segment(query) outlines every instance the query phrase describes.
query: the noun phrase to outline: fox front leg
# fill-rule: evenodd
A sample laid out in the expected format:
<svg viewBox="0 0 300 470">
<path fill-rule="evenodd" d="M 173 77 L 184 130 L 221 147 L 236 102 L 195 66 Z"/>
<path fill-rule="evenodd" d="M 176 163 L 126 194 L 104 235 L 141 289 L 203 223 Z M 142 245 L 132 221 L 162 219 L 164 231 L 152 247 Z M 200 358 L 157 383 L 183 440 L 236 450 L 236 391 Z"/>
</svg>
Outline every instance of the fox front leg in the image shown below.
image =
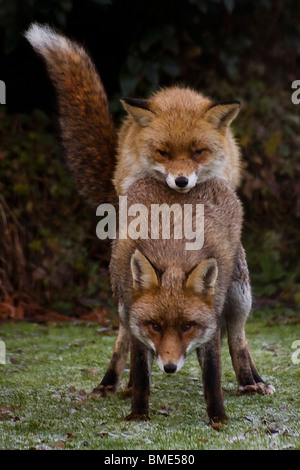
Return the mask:
<svg viewBox="0 0 300 470">
<path fill-rule="evenodd" d="M 248 316 L 251 310 L 252 300 L 250 281 L 246 259 L 244 250 L 241 243 L 236 253 L 234 270 L 230 286 L 228 290 L 223 312 L 227 329 L 229 349 L 238 383 L 238 394 L 272 394 L 275 390 L 273 386 L 264 382 L 257 370 L 252 357 L 245 333 L 245 325 Z"/>
<path fill-rule="evenodd" d="M 207 412 L 214 428 L 218 430 L 220 424 L 228 420 L 225 411 L 223 399 L 223 394 L 221 384 L 221 369 L 220 346 L 221 339 L 220 338 L 220 331 L 218 328 L 212 339 L 207 343 L 197 349 L 197 355 L 202 371 L 205 398 L 207 406 Z"/>
<path fill-rule="evenodd" d="M 153 356 L 151 352 L 138 340 L 132 336 L 131 341 L 131 370 L 130 372 L 132 389 L 131 394 L 132 398 L 131 407 L 131 413 L 125 418 L 128 420 L 149 420 L 149 408 L 150 386 L 150 380 Z"/>
</svg>

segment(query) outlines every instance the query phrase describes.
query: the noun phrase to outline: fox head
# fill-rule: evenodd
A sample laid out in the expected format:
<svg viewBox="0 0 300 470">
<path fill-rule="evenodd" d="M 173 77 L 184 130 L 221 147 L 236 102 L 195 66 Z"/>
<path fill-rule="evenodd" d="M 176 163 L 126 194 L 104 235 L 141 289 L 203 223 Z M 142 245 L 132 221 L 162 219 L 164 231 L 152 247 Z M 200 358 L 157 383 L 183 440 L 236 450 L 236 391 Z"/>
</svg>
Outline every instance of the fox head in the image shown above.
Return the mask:
<svg viewBox="0 0 300 470">
<path fill-rule="evenodd" d="M 221 176 L 226 161 L 234 151 L 239 153 L 229 128 L 239 111 L 241 105 L 237 101 L 218 103 L 214 103 L 201 94 L 186 88 L 173 87 L 161 90 L 148 100 L 142 99 L 123 98 L 122 103 L 130 117 L 131 124 L 134 128 L 134 139 L 130 138 L 130 152 L 136 152 L 142 161 L 146 170 L 151 171 L 153 176 L 167 182 L 169 186 L 179 192 L 187 192 L 199 182 L 205 181 L 212 176 Z"/>
<path fill-rule="evenodd" d="M 169 268 L 163 273 L 158 273 L 145 256 L 140 251 L 136 250 L 131 259 L 131 268 L 133 283 L 133 303 L 130 310 L 130 328 L 132 333 L 149 348 L 153 350 L 160 368 L 167 373 L 173 373 L 177 371 L 183 366 L 187 353 L 207 342 L 215 331 L 217 324 L 217 320 L 214 308 L 214 294 L 218 271 L 215 258 L 205 259 L 189 273 L 185 273 L 179 268 L 175 267 Z"/>
</svg>

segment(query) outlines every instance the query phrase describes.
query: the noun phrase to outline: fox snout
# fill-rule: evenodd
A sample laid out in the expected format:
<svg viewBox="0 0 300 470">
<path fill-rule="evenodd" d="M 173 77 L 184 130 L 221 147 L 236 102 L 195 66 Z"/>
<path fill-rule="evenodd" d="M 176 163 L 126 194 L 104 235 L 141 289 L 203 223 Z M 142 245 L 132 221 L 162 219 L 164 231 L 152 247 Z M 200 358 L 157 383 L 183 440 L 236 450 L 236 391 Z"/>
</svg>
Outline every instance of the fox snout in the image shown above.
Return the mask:
<svg viewBox="0 0 300 470">
<path fill-rule="evenodd" d="M 168 174 L 166 180 L 167 183 L 169 187 L 178 191 L 179 192 L 186 192 L 193 188 L 196 185 L 197 181 L 197 177 L 194 171 L 192 174 L 186 175 L 179 174 L 174 176 L 173 174 L 169 173 Z"/>
<path fill-rule="evenodd" d="M 181 356 L 178 358 L 172 358 L 166 357 L 165 359 L 162 355 L 158 355 L 157 358 L 157 363 L 160 369 L 168 374 L 172 374 L 180 370 L 184 364 L 185 360 L 185 356 Z"/>
</svg>

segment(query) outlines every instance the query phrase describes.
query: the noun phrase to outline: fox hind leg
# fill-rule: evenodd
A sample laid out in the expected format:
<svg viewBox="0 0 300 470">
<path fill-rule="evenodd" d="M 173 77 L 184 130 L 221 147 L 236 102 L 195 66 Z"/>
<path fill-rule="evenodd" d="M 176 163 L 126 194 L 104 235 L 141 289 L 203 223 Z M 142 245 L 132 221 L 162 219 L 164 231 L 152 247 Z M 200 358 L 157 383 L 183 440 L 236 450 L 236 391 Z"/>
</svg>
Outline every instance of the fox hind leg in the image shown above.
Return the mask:
<svg viewBox="0 0 300 470">
<path fill-rule="evenodd" d="M 91 394 L 91 396 L 96 397 L 96 396 L 107 397 L 115 393 L 118 389 L 121 377 L 124 371 L 128 354 L 130 343 L 130 335 L 128 331 L 120 321 L 119 331 L 117 338 L 110 363 L 106 372 L 100 384 L 95 388 Z"/>
<path fill-rule="evenodd" d="M 227 295 L 224 308 L 224 313 L 228 337 L 228 343 L 234 369 L 237 377 L 238 385 L 238 394 L 272 394 L 275 390 L 273 386 L 265 383 L 259 374 L 253 361 L 246 337 L 245 332 L 245 324 L 251 309 L 252 301 L 251 289 L 247 264 L 243 247 L 240 245 L 236 254 L 234 271 L 229 289 Z"/>
</svg>

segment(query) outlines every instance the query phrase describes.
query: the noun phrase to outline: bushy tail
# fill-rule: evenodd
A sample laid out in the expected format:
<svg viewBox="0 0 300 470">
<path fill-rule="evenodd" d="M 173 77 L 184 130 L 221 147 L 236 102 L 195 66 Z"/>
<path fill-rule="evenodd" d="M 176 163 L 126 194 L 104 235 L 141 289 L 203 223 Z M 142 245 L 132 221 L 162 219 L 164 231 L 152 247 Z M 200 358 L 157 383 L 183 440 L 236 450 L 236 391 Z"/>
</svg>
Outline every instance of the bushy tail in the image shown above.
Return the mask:
<svg viewBox="0 0 300 470">
<path fill-rule="evenodd" d="M 70 40 L 46 25 L 45 26 L 35 23 L 30 26 L 25 36 L 33 47 L 45 60 L 49 74 L 55 86 L 58 96 L 59 114 L 63 146 L 65 151 L 68 166 L 72 174 L 79 193 L 85 197 L 90 205 L 96 206 L 104 202 L 114 202 L 116 196 L 112 182 L 112 178 L 115 165 L 116 137 L 116 131 L 109 110 L 107 97 L 99 76 L 92 61 L 82 46 Z"/>
</svg>

